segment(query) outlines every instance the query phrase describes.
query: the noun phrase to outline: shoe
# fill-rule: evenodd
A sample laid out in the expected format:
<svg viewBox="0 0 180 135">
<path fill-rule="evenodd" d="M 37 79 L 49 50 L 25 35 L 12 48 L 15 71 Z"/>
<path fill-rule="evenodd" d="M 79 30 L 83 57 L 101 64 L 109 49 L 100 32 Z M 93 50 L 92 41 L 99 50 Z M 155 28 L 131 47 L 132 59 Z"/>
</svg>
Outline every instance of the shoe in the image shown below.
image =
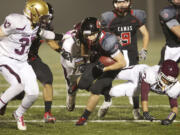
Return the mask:
<svg viewBox="0 0 180 135">
<path fill-rule="evenodd" d="M 142 120 L 143 118 L 143 117 L 140 113 L 140 109 L 133 109 L 132 113 L 135 120 Z"/>
<path fill-rule="evenodd" d="M 112 99 L 108 102 L 104 101 L 104 102 L 101 106 L 98 111 L 98 116 L 99 118 L 103 118 L 106 114 L 107 113 L 109 108 L 112 104 Z"/>
<path fill-rule="evenodd" d="M 6 111 L 7 105 L 6 103 L 0 110 L 0 115 L 4 115 Z"/>
<path fill-rule="evenodd" d="M 17 126 L 18 130 L 27 130 L 27 128 L 24 122 L 24 117 L 22 115 L 21 117 L 17 116 L 16 112 L 15 111 L 12 115 L 14 117 L 17 122 Z"/>
<path fill-rule="evenodd" d="M 82 126 L 88 124 L 86 123 L 87 119 L 83 117 L 80 117 L 80 118 L 76 123 L 75 125 L 78 126 Z"/>
<path fill-rule="evenodd" d="M 45 112 L 44 117 L 44 118 L 45 123 L 55 123 L 56 122 L 56 118 L 50 113 L 52 112 Z"/>
<path fill-rule="evenodd" d="M 66 105 L 67 110 L 69 111 L 73 111 L 75 109 L 75 105 L 76 93 L 72 93 L 74 94 L 67 94 Z"/>
</svg>

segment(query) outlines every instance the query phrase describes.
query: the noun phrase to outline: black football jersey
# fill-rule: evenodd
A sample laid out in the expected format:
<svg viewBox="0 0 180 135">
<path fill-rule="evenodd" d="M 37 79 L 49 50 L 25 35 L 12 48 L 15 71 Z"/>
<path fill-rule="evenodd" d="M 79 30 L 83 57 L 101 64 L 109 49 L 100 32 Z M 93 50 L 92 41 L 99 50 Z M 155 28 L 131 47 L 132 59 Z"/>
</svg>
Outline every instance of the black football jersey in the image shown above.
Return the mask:
<svg viewBox="0 0 180 135">
<path fill-rule="evenodd" d="M 175 7 L 171 5 L 167 7 L 166 7 L 160 11 L 159 17 L 161 26 L 162 26 L 162 29 L 166 39 L 166 44 L 171 47 L 179 47 L 180 43 L 180 39 L 178 39 L 178 38 L 170 29 L 170 27 L 178 25 L 180 25 L 179 23 L 180 21 L 180 8 L 175 8 Z"/>
<path fill-rule="evenodd" d="M 32 57 L 33 58 L 40 57 L 38 56 L 38 52 L 41 44 L 42 44 L 41 40 L 42 41 L 40 37 L 38 35 L 35 39 L 35 41 L 34 39 L 30 48 L 30 50 L 28 56 L 29 61 Z"/>
<path fill-rule="evenodd" d="M 118 51 L 121 51 L 121 48 L 117 38 L 115 35 L 108 32 L 102 31 L 99 35 L 98 39 L 97 40 L 94 44 L 90 46 L 91 54 L 94 55 L 94 60 L 90 62 L 92 62 L 98 60 L 99 57 L 101 56 L 105 56 L 112 57 L 110 56 L 114 54 Z"/>
<path fill-rule="evenodd" d="M 144 11 L 142 10 L 134 10 L 136 9 L 132 10 L 125 16 L 118 16 L 115 12 L 111 11 L 106 12 L 101 15 L 101 22 L 102 26 L 104 29 L 114 33 L 120 38 L 120 43 L 122 47 L 122 49 L 124 49 L 132 52 L 132 51 L 137 53 L 138 49 L 137 48 L 137 31 L 140 27 L 146 23 L 146 15 Z"/>
</svg>

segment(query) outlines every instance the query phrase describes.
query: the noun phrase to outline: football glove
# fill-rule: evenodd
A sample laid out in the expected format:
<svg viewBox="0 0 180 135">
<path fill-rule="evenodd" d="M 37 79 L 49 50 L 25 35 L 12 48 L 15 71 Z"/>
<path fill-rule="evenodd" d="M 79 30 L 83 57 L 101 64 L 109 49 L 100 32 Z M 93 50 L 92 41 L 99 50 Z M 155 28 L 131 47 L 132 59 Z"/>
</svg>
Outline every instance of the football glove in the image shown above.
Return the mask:
<svg viewBox="0 0 180 135">
<path fill-rule="evenodd" d="M 102 75 L 104 66 L 101 62 L 97 62 L 97 63 L 94 68 L 93 67 L 92 73 L 94 77 L 98 77 Z"/>
<path fill-rule="evenodd" d="M 171 124 L 176 117 L 176 113 L 174 112 L 169 112 L 171 113 L 167 116 L 169 117 L 161 121 L 162 126 L 163 125 L 167 125 Z"/>
<path fill-rule="evenodd" d="M 140 53 L 139 51 L 139 56 L 140 60 L 145 60 L 147 55 L 147 50 L 143 49 L 141 49 Z"/>
<path fill-rule="evenodd" d="M 143 116 L 145 120 L 148 120 L 153 121 L 155 118 L 148 113 L 150 112 L 143 112 Z"/>
</svg>

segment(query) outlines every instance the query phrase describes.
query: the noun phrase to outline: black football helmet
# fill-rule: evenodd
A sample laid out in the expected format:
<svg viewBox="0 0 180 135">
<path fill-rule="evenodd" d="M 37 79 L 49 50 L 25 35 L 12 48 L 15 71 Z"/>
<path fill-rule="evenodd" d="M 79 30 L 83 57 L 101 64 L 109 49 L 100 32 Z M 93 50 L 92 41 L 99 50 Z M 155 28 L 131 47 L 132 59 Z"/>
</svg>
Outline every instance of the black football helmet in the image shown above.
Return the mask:
<svg viewBox="0 0 180 135">
<path fill-rule="evenodd" d="M 81 27 L 81 32 L 83 36 L 83 41 L 87 43 L 85 44 L 88 44 L 88 48 L 90 48 L 91 45 L 97 41 L 100 34 L 100 22 L 97 18 L 93 17 L 89 17 L 85 18 L 82 22 Z M 93 38 L 95 39 L 89 39 L 89 36 L 94 36 Z"/>
<path fill-rule="evenodd" d="M 158 75 L 158 84 L 162 89 L 162 91 L 164 91 L 168 89 L 170 87 L 175 83 L 177 82 L 177 78 L 179 74 L 179 69 L 178 65 L 175 61 L 171 60 L 165 60 L 160 67 Z"/>
<path fill-rule="evenodd" d="M 54 17 L 54 10 L 51 4 L 47 2 L 48 8 L 49 9 L 48 13 L 49 11 L 48 15 L 42 16 L 40 19 L 40 27 L 47 30 L 53 30 L 52 24 L 51 24 Z"/>
<path fill-rule="evenodd" d="M 97 18 L 93 17 L 89 17 L 85 18 L 82 22 L 81 27 L 81 32 L 82 30 L 83 35 L 92 35 L 92 34 L 100 32 L 100 23 Z"/>
<path fill-rule="evenodd" d="M 124 15 L 125 12 L 129 12 L 131 8 L 131 0 L 113 0 L 113 5 L 115 12 L 116 12 L 120 15 Z M 125 2 L 125 1 L 129 2 L 129 5 L 126 7 L 118 7 L 117 3 L 120 2 Z"/>
</svg>

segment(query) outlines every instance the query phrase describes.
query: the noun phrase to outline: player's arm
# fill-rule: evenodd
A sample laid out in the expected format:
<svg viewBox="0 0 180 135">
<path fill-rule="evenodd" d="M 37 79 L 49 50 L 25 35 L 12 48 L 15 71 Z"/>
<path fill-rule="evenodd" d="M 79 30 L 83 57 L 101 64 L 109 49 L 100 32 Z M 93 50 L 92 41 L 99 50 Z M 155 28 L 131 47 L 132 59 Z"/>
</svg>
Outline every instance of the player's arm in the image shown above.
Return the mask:
<svg viewBox="0 0 180 135">
<path fill-rule="evenodd" d="M 176 12 L 175 10 L 165 9 L 160 12 L 160 16 L 158 17 L 160 17 L 160 21 L 164 22 L 169 29 L 179 38 L 180 38 L 180 24 L 178 20 L 176 18 Z"/>
<path fill-rule="evenodd" d="M 109 71 L 112 70 L 116 70 L 124 68 L 126 65 L 126 63 L 123 55 L 120 51 L 119 49 L 118 51 L 114 53 L 112 58 L 116 61 L 115 63 L 109 66 L 105 67 L 104 66 L 103 72 Z"/>
<path fill-rule="evenodd" d="M 169 27 L 172 32 L 180 39 L 180 25 L 178 21 L 177 23 L 177 20 L 173 20 L 176 21 L 177 24 L 178 25 L 175 25 L 171 27 L 172 26 Z"/>
<path fill-rule="evenodd" d="M 139 29 L 139 30 L 141 33 L 143 37 L 143 49 L 147 51 L 148 47 L 149 39 L 149 33 L 145 25 L 142 25 Z"/>
<path fill-rule="evenodd" d="M 61 48 L 61 46 L 56 42 L 58 41 L 52 40 L 47 40 L 47 44 L 54 50 L 58 52 L 60 52 Z"/>
<path fill-rule="evenodd" d="M 153 121 L 154 119 L 154 117 L 149 114 L 148 105 L 148 96 L 150 89 L 150 84 L 149 84 L 146 82 L 145 82 L 143 78 L 146 77 L 146 74 L 143 74 L 142 78 L 141 87 L 141 102 L 142 106 L 143 114 L 144 119 L 147 120 Z"/>
<path fill-rule="evenodd" d="M 172 123 L 175 119 L 178 113 L 178 104 L 177 99 L 174 99 L 169 97 L 169 102 L 171 107 L 171 111 L 166 119 L 162 120 L 161 123 L 163 125 L 168 125 Z"/>
<path fill-rule="evenodd" d="M 3 31 L 1 27 L 0 28 L 0 37 L 5 37 L 6 35 Z"/>
</svg>

